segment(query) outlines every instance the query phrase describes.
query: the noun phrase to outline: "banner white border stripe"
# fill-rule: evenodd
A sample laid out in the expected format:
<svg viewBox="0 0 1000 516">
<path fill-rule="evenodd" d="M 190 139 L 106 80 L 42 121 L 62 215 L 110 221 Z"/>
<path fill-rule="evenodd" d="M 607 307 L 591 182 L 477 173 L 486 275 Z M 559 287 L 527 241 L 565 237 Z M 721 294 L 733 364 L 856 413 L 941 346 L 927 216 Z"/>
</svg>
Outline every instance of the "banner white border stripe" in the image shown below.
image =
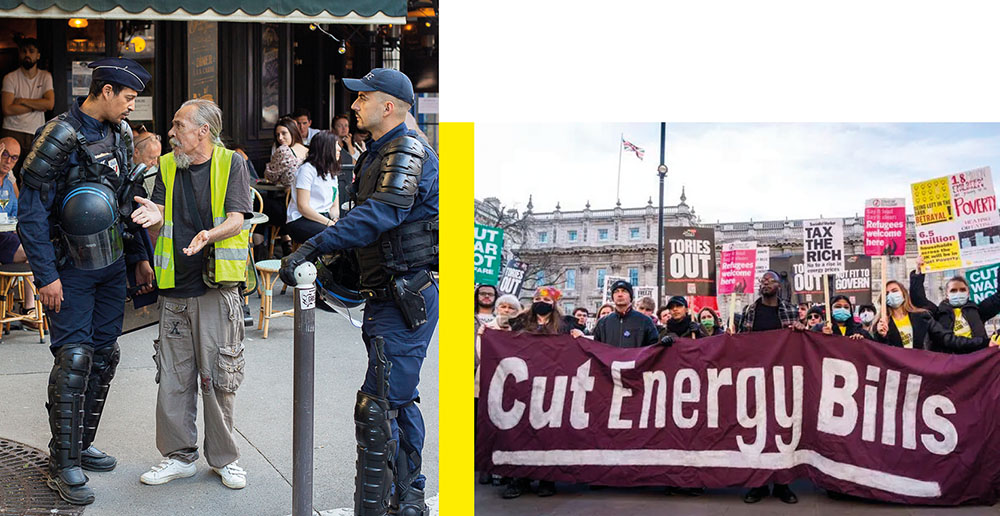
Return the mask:
<svg viewBox="0 0 1000 516">
<path fill-rule="evenodd" d="M 543 450 L 493 451 L 493 464 L 519 466 L 659 466 L 716 467 L 777 470 L 790 468 L 800 465 L 809 465 L 832 477 L 857 484 L 905 496 L 932 498 L 941 497 L 941 489 L 938 482 L 920 480 L 835 461 L 811 450 L 797 450 L 791 453 L 773 453 L 747 454 L 737 451 L 715 450 L 696 451 L 680 450 Z"/>
</svg>

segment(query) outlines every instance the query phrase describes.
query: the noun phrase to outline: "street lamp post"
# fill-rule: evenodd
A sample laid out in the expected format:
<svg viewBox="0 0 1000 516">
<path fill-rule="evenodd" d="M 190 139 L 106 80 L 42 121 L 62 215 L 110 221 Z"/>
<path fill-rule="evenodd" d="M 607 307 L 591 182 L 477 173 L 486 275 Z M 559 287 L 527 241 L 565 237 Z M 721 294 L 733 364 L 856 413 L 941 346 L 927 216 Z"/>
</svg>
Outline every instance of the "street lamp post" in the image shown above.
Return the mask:
<svg viewBox="0 0 1000 516">
<path fill-rule="evenodd" d="M 664 219 L 664 185 L 665 179 L 668 169 L 665 163 L 665 121 L 661 126 L 660 164 L 657 168 L 657 172 L 659 177 L 659 196 L 658 235 L 657 285 L 658 306 L 662 306 L 663 300 L 663 294 L 664 272 L 663 268 L 664 254 L 663 241 Z"/>
</svg>

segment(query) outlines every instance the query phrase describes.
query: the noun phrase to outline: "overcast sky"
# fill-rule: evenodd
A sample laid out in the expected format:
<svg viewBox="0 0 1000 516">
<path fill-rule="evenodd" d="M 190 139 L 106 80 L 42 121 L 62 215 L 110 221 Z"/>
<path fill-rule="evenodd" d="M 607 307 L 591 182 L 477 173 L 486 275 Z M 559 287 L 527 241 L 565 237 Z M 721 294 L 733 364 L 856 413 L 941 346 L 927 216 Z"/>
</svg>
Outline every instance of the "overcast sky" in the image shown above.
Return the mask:
<svg viewBox="0 0 1000 516">
<path fill-rule="evenodd" d="M 667 124 L 665 161 L 669 169 L 665 185 L 665 205 L 677 204 L 682 186 L 686 187 L 687 202 L 705 222 L 848 216 L 863 213 L 865 199 L 875 197 L 906 197 L 907 213 L 912 213 L 911 183 L 989 165 L 996 185 L 1000 162 L 1000 124 Z M 620 194 L 623 207 L 644 207 L 651 196 L 657 206 L 660 123 L 624 124 L 605 123 L 581 124 L 476 123 L 475 128 L 475 198 L 498 197 L 506 205 L 523 210 L 532 193 L 535 211 L 553 211 L 558 201 L 563 210 L 581 210 L 589 199 L 592 209 L 615 207 L 620 136 L 646 150 L 643 161 L 627 150 L 621 154 Z"/>
</svg>

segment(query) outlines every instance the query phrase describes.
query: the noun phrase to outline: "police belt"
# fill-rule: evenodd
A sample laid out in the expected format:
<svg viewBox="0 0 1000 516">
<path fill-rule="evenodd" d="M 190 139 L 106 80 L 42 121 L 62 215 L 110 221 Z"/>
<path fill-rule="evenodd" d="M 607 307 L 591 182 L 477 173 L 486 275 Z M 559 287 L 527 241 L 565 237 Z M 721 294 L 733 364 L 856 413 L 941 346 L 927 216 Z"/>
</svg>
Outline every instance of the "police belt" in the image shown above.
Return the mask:
<svg viewBox="0 0 1000 516">
<path fill-rule="evenodd" d="M 380 287 L 382 288 L 363 289 L 359 290 L 360 295 L 366 299 L 381 300 L 388 300 L 392 299 L 392 295 L 391 288 L 387 287 Z"/>
</svg>

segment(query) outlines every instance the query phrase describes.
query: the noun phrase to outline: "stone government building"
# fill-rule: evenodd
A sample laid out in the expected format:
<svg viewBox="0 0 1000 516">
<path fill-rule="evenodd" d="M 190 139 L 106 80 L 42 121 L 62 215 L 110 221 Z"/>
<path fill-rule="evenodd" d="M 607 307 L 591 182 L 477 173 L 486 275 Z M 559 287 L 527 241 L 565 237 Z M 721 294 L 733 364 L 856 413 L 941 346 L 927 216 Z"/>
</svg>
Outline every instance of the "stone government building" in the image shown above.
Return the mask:
<svg viewBox="0 0 1000 516">
<path fill-rule="evenodd" d="M 657 286 L 658 207 L 650 199 L 645 207 L 631 208 L 591 209 L 589 201 L 583 211 L 562 211 L 558 203 L 552 212 L 536 212 L 530 198 L 523 213 L 504 207 L 497 197 L 475 200 L 476 223 L 504 227 L 504 263 L 515 256 L 531 265 L 521 293 L 522 299 L 529 299 L 536 285 L 553 284 L 563 290 L 562 308 L 568 313 L 581 305 L 594 314 L 602 302 L 604 276 L 619 276 L 629 278 L 633 285 Z M 802 255 L 802 220 L 705 222 L 687 202 L 683 188 L 678 204 L 664 207 L 664 226 L 715 227 L 716 265 L 718 266 L 722 244 L 739 240 L 756 240 L 759 247 L 768 247 L 772 258 Z M 890 259 L 886 277 L 908 283 L 909 270 L 914 270 L 917 258 L 913 217 L 909 214 L 907 225 L 907 252 L 905 257 Z M 844 217 L 845 254 L 863 254 L 863 216 Z M 944 283 L 959 270 L 927 274 L 926 285 L 929 299 L 936 301 L 944 298 Z M 876 292 L 880 285 L 880 266 L 872 266 L 872 287 Z M 719 299 L 719 306 L 725 311 L 728 300 Z M 873 300 L 882 297 L 873 292 Z"/>
</svg>

